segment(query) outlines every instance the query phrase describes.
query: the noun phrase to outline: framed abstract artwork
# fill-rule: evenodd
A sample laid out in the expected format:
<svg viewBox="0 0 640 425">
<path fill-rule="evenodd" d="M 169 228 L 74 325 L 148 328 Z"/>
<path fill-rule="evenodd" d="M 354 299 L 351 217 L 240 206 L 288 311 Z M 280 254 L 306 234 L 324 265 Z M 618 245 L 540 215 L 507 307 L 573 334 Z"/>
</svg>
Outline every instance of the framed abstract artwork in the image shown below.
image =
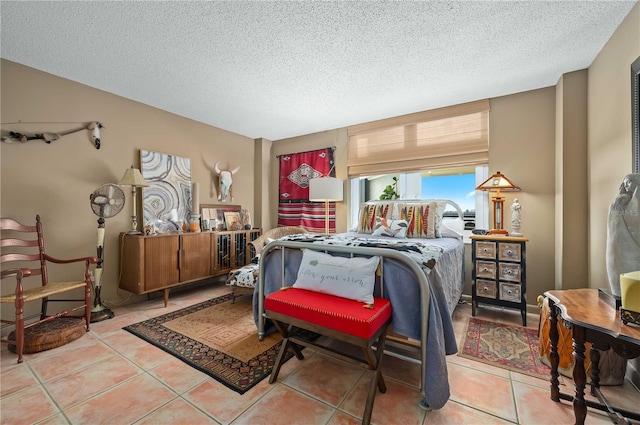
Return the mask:
<svg viewBox="0 0 640 425">
<path fill-rule="evenodd" d="M 158 233 L 163 233 L 181 230 L 183 223 L 188 222 L 191 211 L 191 174 L 190 159 L 169 154 L 140 149 L 142 177 L 149 183 L 148 187 L 142 188 L 142 200 L 145 226 L 152 225 Z"/>
</svg>

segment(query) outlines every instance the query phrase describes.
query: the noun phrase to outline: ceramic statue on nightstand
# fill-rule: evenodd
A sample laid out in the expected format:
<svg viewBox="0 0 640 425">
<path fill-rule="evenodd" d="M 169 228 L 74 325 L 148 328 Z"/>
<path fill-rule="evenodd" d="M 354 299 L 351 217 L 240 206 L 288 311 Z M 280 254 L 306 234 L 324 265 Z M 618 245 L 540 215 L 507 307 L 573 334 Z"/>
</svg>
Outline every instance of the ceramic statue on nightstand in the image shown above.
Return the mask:
<svg viewBox="0 0 640 425">
<path fill-rule="evenodd" d="M 610 205 L 608 217 L 606 253 L 606 266 L 610 289 L 613 295 L 619 299 L 621 295 L 620 282 L 620 274 L 640 270 L 640 173 L 634 173 L 625 176 L 616 196 Z"/>
<path fill-rule="evenodd" d="M 521 205 L 516 197 L 513 202 L 511 207 L 512 215 L 511 221 L 512 229 L 510 236 L 522 237 L 524 235 L 520 232 L 521 230 Z"/>
</svg>

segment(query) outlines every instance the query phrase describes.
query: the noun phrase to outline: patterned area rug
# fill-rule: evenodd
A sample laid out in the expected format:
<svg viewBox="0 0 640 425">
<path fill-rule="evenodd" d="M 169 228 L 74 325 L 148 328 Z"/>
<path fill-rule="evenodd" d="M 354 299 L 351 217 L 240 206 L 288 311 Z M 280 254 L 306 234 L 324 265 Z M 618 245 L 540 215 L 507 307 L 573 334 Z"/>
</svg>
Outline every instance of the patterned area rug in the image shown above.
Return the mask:
<svg viewBox="0 0 640 425">
<path fill-rule="evenodd" d="M 259 342 L 252 312 L 251 300 L 239 298 L 233 304 L 231 293 L 173 312 L 122 328 L 164 350 L 193 367 L 207 374 L 238 393 L 243 394 L 270 374 L 281 345 L 282 337 L 277 333 L 272 333 Z M 287 354 L 287 359 L 292 357 L 291 350 Z"/>
<path fill-rule="evenodd" d="M 462 350 L 457 354 L 461 357 L 468 358 L 505 369 L 544 379 L 550 379 L 550 368 L 541 362 L 539 356 L 539 342 L 536 330 L 481 320 L 476 318 L 470 318 L 468 323 Z"/>
</svg>

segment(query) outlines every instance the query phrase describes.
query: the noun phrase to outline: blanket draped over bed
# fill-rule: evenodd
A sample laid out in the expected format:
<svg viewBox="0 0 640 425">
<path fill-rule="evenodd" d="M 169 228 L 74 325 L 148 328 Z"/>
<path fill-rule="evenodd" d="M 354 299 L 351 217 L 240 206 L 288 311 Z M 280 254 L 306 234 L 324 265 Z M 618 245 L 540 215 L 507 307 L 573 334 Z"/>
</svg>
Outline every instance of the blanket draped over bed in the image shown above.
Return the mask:
<svg viewBox="0 0 640 425">
<path fill-rule="evenodd" d="M 460 241 L 446 238 L 430 240 L 428 244 L 420 240 L 383 238 L 360 235 L 355 236 L 349 235 L 328 236 L 322 235 L 301 234 L 286 237 L 282 240 L 328 245 L 381 247 L 399 250 L 405 253 L 418 264 L 428 277 L 430 298 L 426 364 L 423 389 L 426 403 L 432 408 L 438 409 L 444 406 L 449 399 L 450 393 L 446 360 L 446 355 L 457 354 L 457 346 L 451 316 L 462 290 L 464 248 Z M 420 289 L 414 274 L 398 260 L 386 259 L 383 270 L 384 294 L 378 286 L 374 294 L 390 299 L 393 307 L 393 328 L 395 333 L 416 340 L 421 340 L 421 322 Z M 264 260 L 264 296 L 279 290 L 281 286 L 291 286 L 295 282 L 302 257 L 302 251 L 288 249 L 286 253 L 285 274 L 284 283 L 281 278 L 281 250 L 277 249 L 268 253 Z M 451 262 L 454 266 L 442 271 L 439 267 L 443 255 L 452 256 Z M 258 291 L 255 291 L 253 300 L 254 316 L 258 324 Z M 450 281 L 456 282 L 456 288 L 450 288 Z M 455 274 L 444 279 L 444 274 Z M 272 332 L 274 328 L 269 328 L 266 332 Z"/>
</svg>

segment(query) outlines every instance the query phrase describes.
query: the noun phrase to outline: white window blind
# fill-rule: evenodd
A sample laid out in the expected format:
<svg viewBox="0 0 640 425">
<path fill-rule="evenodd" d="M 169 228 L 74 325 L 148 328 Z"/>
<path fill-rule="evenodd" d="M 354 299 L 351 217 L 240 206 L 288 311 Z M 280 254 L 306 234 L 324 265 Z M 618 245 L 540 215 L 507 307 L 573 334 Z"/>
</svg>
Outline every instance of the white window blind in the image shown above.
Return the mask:
<svg viewBox="0 0 640 425">
<path fill-rule="evenodd" d="M 349 147 L 348 154 L 348 175 L 351 177 L 469 165 L 488 164 L 488 139 L 489 99 L 454 106 L 442 108 L 356 125 L 348 128 Z"/>
</svg>

